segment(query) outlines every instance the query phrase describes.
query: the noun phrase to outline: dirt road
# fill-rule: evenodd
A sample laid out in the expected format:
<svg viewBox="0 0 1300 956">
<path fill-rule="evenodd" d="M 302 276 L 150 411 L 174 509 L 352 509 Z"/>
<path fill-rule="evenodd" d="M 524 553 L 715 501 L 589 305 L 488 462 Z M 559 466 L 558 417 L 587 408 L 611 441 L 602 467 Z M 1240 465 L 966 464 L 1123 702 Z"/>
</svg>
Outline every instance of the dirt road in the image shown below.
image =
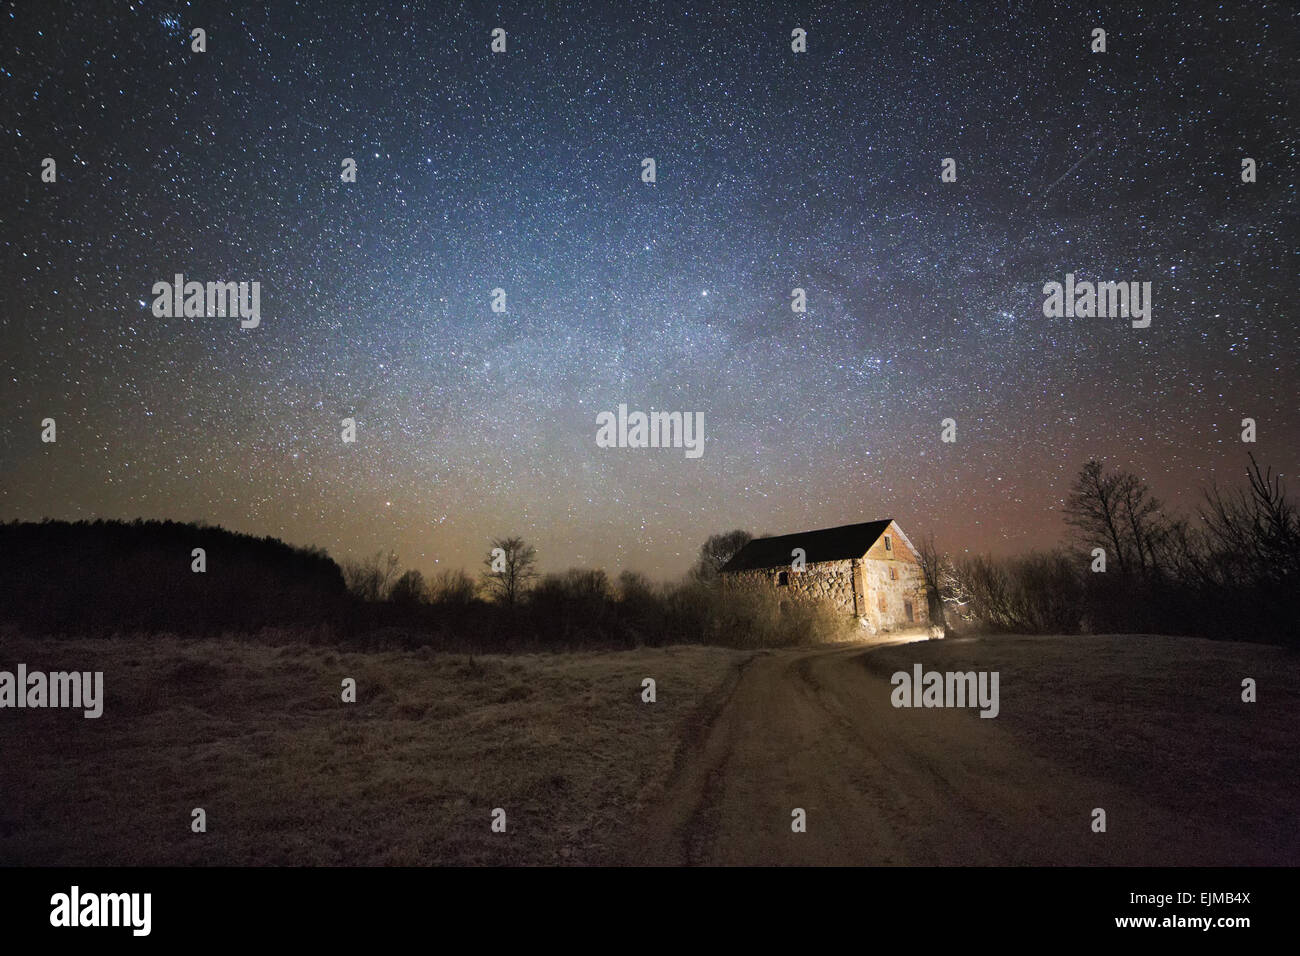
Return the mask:
<svg viewBox="0 0 1300 956">
<path fill-rule="evenodd" d="M 997 719 L 982 719 L 970 710 L 893 708 L 888 677 L 868 669 L 865 658 L 879 647 L 771 652 L 757 655 L 744 668 L 711 720 L 703 720 L 684 751 L 663 798 L 651 808 L 627 861 L 654 864 L 863 865 L 1218 865 L 1254 862 L 1223 820 L 1211 832 L 1162 809 L 1119 783 L 1081 777 L 1034 754 Z M 1107 812 L 1107 833 L 1092 833 L 1092 810 L 1099 807 Z M 806 810 L 807 832 L 792 832 L 792 810 Z"/>
</svg>

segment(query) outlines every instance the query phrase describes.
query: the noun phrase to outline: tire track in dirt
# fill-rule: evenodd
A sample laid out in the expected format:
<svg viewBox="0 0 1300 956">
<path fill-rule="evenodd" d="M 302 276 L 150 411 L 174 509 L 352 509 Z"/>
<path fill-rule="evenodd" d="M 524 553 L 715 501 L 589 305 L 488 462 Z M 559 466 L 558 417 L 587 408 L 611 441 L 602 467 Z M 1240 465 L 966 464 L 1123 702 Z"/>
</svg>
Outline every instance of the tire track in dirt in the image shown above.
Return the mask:
<svg viewBox="0 0 1300 956">
<path fill-rule="evenodd" d="M 705 862 L 701 846 L 710 831 L 710 810 L 716 803 L 717 797 L 713 790 L 720 786 L 729 742 L 718 739 L 718 728 L 727 726 L 720 719 L 748 670 L 757 658 L 768 652 L 759 652 L 739 663 L 717 690 L 704 700 L 684 721 L 681 740 L 676 748 L 664 790 L 647 811 L 653 820 L 654 839 L 645 839 L 644 828 L 635 830 L 617 853 L 616 862 L 623 865 L 658 865 Z"/>
<path fill-rule="evenodd" d="M 687 735 L 661 799 L 649 807 L 633 838 L 638 862 L 651 864 L 794 865 L 1204 865 L 1235 859 L 1229 832 L 1209 841 L 1123 786 L 1078 776 L 1032 754 L 1012 733 L 967 710 L 893 708 L 888 678 L 870 671 L 862 659 L 876 647 L 763 652 L 750 659 L 727 690 Z M 1090 832 L 1091 808 L 1105 807 L 1112 823 L 1107 834 Z M 807 833 L 791 832 L 791 811 L 798 806 L 807 812 Z"/>
</svg>

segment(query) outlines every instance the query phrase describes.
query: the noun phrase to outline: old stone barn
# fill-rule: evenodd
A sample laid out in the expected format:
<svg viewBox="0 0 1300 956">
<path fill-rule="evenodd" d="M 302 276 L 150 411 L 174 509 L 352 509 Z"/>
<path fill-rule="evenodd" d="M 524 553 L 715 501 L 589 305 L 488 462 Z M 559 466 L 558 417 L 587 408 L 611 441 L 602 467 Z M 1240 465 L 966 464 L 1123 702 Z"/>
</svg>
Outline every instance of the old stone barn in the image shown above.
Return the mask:
<svg viewBox="0 0 1300 956">
<path fill-rule="evenodd" d="M 771 587 L 793 599 L 825 601 L 856 618 L 873 633 L 929 624 L 926 584 L 918 552 L 892 518 L 819 530 L 754 539 L 735 554 L 721 569 L 724 582 L 749 582 Z"/>
</svg>

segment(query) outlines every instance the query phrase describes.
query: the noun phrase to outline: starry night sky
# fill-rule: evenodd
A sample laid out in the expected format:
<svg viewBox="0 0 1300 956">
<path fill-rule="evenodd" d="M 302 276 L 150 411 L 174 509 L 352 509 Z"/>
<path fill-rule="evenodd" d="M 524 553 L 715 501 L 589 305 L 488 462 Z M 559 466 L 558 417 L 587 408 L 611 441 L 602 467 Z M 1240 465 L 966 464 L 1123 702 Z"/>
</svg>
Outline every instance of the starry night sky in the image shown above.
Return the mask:
<svg viewBox="0 0 1300 956">
<path fill-rule="evenodd" d="M 1300 15 L 1291 4 L 858 3 L 805 5 L 741 3 L 296 4 L 272 0 L 267 10 L 198 3 L 10 3 L 0 8 L 0 262 L 0 519 L 172 517 L 326 547 L 337 559 L 392 547 L 409 567 L 478 567 L 491 536 L 518 533 L 536 545 L 545 571 L 580 565 L 674 577 L 686 570 L 706 535 L 735 527 L 780 533 L 893 516 L 913 538 L 934 531 L 942 548 L 1003 553 L 1057 542 L 1068 483 L 1090 454 L 1141 473 L 1173 504 L 1186 509 L 1209 480 L 1238 484 L 1248 450 L 1291 477 L 1299 466 L 1296 186 Z M 1153 324 L 1141 331 L 1122 318 L 1044 319 L 1042 285 L 1065 277 L 1154 282 Z M 151 287 L 180 271 L 189 279 L 262 282 L 261 327 L 242 331 L 234 318 L 154 318 Z M 619 406 L 704 413 L 704 457 L 673 450 L 597 449 L 595 414 Z M 1258 420 L 1258 445 L 1239 442 L 1241 418 Z M 40 419 L 57 419 L 58 443 L 40 443 Z M 1090 32 L 1107 29 L 1108 53 L 1089 53 Z M 342 418 L 358 420 L 357 444 L 339 441 Z M 339 182 L 342 158 L 358 160 L 357 183 Z M 189 29 L 207 30 L 207 53 L 190 52 Z M 808 30 L 808 53 L 790 52 L 792 28 Z M 958 182 L 940 183 L 942 158 L 958 160 Z M 490 53 L 490 30 L 507 30 L 507 54 Z M 790 311 L 792 288 L 807 289 L 807 315 Z M 958 421 L 957 443 L 939 442 L 944 417 Z M 490 311 L 490 290 L 506 289 L 508 313 Z M 58 161 L 58 183 L 39 180 L 45 156 Z M 1258 183 L 1240 182 L 1245 156 L 1259 163 Z M 658 182 L 641 183 L 642 158 L 656 159 Z"/>
</svg>

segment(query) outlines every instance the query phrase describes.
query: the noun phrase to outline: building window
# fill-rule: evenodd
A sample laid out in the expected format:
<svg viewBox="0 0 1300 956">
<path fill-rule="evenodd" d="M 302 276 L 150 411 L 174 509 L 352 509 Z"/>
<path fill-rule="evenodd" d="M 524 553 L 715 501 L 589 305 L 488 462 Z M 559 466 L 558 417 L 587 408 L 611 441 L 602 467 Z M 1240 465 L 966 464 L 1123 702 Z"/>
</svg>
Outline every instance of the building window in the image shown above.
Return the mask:
<svg viewBox="0 0 1300 956">
<path fill-rule="evenodd" d="M 890 566 L 889 569 L 890 580 L 894 581 L 898 580 L 897 570 L 894 566 Z"/>
<path fill-rule="evenodd" d="M 890 536 L 886 535 L 884 538 L 884 545 L 886 552 L 892 552 L 892 544 Z"/>
<path fill-rule="evenodd" d="M 904 600 L 904 607 L 905 615 L 909 623 L 915 622 L 914 613 L 912 600 Z"/>
<path fill-rule="evenodd" d="M 787 586 L 789 583 L 789 573 L 784 571 L 778 573 L 777 582 L 777 586 Z"/>
</svg>

